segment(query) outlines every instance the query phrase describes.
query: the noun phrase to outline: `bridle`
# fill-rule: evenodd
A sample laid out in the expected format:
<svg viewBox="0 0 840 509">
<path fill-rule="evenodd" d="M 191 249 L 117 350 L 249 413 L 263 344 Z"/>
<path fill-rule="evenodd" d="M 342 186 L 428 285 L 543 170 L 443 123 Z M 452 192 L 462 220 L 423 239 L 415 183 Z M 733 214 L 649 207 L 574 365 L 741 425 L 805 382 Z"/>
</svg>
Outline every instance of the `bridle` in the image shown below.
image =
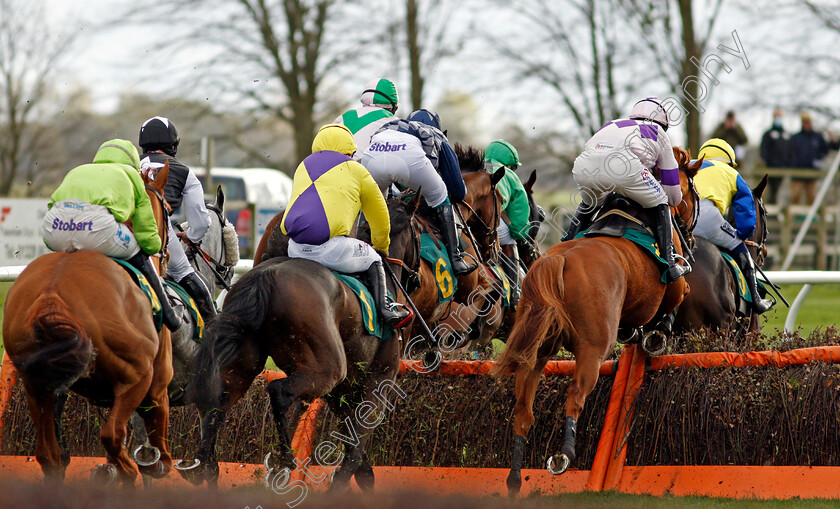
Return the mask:
<svg viewBox="0 0 840 509">
<path fill-rule="evenodd" d="M 696 226 L 699 218 L 699 206 L 700 198 L 694 182 L 694 179 L 686 174 L 688 182 L 689 189 L 691 193 L 694 205 L 692 213 L 693 216 L 690 224 L 686 224 L 682 216 L 686 212 L 688 205 L 684 197 L 680 204 L 676 207 L 677 211 L 675 218 L 675 222 L 686 240 L 689 249 L 693 252 L 696 243 L 692 232 Z"/>
<path fill-rule="evenodd" d="M 145 189 L 153 194 L 156 198 L 161 208 L 162 218 L 162 224 L 158 225 L 159 230 L 159 234 L 161 238 L 161 247 L 159 251 L 152 256 L 159 258 L 160 262 L 160 271 L 162 276 L 165 272 L 166 260 L 166 253 L 168 238 L 169 224 L 168 226 L 169 217 L 168 213 L 171 209 L 159 191 L 147 183 L 145 185 Z"/>
<path fill-rule="evenodd" d="M 224 264 L 226 247 L 225 246 L 224 235 L 222 234 L 220 238 L 221 247 L 220 251 L 221 255 L 221 259 L 217 260 L 212 257 L 199 245 L 189 242 L 189 250 L 187 253 L 188 257 L 194 262 L 197 255 L 206 263 L 213 273 L 218 283 L 225 288 L 229 290 L 234 268 Z M 208 204 L 206 208 L 215 213 L 222 228 L 227 224 L 227 220 L 224 216 L 223 211 L 214 205 Z"/>
<path fill-rule="evenodd" d="M 493 211 L 490 225 L 482 218 L 469 202 L 465 201 L 458 202 L 462 205 L 472 214 L 469 218 L 460 217 L 467 226 L 467 233 L 474 246 L 476 252 L 479 257 L 479 262 L 482 262 L 480 245 L 473 236 L 473 233 L 483 239 L 493 238 L 493 240 L 486 246 L 488 254 L 492 255 L 499 250 L 498 241 L 498 237 L 494 235 L 497 230 L 501 220 L 497 193 L 496 188 L 491 179 L 490 190 L 490 194 L 493 199 Z M 479 223 L 476 227 L 469 225 L 469 222 L 474 219 Z M 459 214 L 460 216 L 460 210 L 458 207 Z M 489 176 L 489 173 L 484 173 Z"/>
<path fill-rule="evenodd" d="M 404 276 L 402 283 L 409 295 L 421 286 L 421 277 L 419 272 L 421 260 L 420 253 L 420 235 L 415 226 L 416 218 L 412 214 L 408 221 L 412 248 L 411 254 L 412 266 L 410 266 L 403 259 L 388 257 L 384 257 L 388 263 L 399 266 L 403 272 Z"/>
</svg>

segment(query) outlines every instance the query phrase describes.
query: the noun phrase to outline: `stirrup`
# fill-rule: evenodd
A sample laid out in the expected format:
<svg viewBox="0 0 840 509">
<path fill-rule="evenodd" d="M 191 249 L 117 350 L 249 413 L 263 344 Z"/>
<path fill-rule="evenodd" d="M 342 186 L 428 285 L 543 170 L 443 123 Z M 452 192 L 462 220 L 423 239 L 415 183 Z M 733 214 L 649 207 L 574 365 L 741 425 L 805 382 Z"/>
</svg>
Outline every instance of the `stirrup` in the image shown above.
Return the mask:
<svg viewBox="0 0 840 509">
<path fill-rule="evenodd" d="M 693 269 L 690 263 L 686 258 L 679 254 L 675 252 L 673 254 L 674 258 L 678 261 L 682 261 L 687 269 L 687 271 L 683 274 L 686 275 L 691 272 L 692 272 Z"/>
</svg>

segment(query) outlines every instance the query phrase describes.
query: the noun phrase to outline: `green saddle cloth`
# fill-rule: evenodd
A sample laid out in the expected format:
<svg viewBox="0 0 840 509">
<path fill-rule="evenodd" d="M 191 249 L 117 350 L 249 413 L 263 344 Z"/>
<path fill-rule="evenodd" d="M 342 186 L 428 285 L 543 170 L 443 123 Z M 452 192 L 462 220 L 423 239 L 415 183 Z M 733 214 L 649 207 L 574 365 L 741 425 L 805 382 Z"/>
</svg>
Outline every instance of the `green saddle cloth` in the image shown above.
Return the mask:
<svg viewBox="0 0 840 509">
<path fill-rule="evenodd" d="M 194 300 L 183 287 L 172 281 L 164 280 L 167 287 L 173 290 L 184 304 L 191 316 L 193 321 L 196 325 L 194 328 L 192 339 L 198 343 L 202 343 L 205 327 L 205 323 Z"/>
<path fill-rule="evenodd" d="M 636 244 L 646 252 L 657 264 L 660 268 L 661 272 L 661 276 L 660 280 L 663 284 L 667 282 L 667 274 L 668 264 L 661 256 L 657 243 L 653 236 L 645 230 L 626 228 L 620 238 L 624 238 Z M 581 238 L 587 234 L 589 230 L 576 234 L 575 239 Z"/>
<path fill-rule="evenodd" d="M 457 288 L 457 283 L 451 268 L 451 263 L 442 242 L 428 233 L 421 233 L 420 253 L 421 257 L 429 262 L 433 268 L 438 289 L 438 295 L 439 303 L 449 302 L 454 295 Z"/>
<path fill-rule="evenodd" d="M 144 275 L 137 269 L 126 261 L 111 257 L 112 260 L 116 262 L 124 268 L 143 292 L 149 300 L 151 305 L 155 326 L 159 333 L 163 326 L 162 308 L 157 296 Z"/>
<path fill-rule="evenodd" d="M 381 321 L 372 295 L 368 288 L 360 281 L 356 278 L 347 274 L 331 271 L 335 276 L 353 291 L 360 301 L 360 306 L 362 310 L 364 326 L 368 333 L 382 340 L 390 339 L 394 333 L 394 329 Z"/>
</svg>

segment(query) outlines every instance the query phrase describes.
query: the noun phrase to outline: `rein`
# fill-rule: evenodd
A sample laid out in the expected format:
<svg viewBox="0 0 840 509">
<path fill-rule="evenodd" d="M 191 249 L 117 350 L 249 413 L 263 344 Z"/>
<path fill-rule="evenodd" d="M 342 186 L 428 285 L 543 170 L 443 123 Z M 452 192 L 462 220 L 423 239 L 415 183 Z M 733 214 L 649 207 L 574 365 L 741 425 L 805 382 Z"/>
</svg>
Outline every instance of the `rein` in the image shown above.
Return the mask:
<svg viewBox="0 0 840 509">
<path fill-rule="evenodd" d="M 167 222 L 169 221 L 168 211 L 171 210 L 164 198 L 158 190 L 146 183 L 145 185 L 145 189 L 153 194 L 157 199 L 161 207 L 163 214 L 164 225 L 158 225 L 160 230 L 159 234 L 162 240 L 160 249 L 154 256 L 159 258 L 161 266 L 160 268 L 161 276 L 164 271 L 165 257 L 168 241 L 168 232 L 169 230 Z"/>
<path fill-rule="evenodd" d="M 383 256 L 386 262 L 399 266 L 407 273 L 405 287 L 410 289 L 413 285 L 419 287 L 421 281 L 420 272 L 420 236 L 415 228 L 414 223 L 416 219 L 413 215 L 409 220 L 409 227 L 411 232 L 414 260 L 416 268 L 410 267 L 403 260 L 386 256 Z"/>
<path fill-rule="evenodd" d="M 188 256 L 194 260 L 197 254 L 207 265 L 216 278 L 219 284 L 229 291 L 231 286 L 228 282 L 230 275 L 234 268 L 226 266 L 220 261 L 218 261 L 211 256 L 199 245 L 192 242 L 187 239 L 190 249 Z M 209 203 L 206 208 L 215 213 L 222 228 L 228 223 L 221 210 Z M 220 237 L 222 261 L 225 255 L 225 248 L 224 235 Z M 181 231 L 184 231 L 178 223 L 177 228 Z"/>
</svg>

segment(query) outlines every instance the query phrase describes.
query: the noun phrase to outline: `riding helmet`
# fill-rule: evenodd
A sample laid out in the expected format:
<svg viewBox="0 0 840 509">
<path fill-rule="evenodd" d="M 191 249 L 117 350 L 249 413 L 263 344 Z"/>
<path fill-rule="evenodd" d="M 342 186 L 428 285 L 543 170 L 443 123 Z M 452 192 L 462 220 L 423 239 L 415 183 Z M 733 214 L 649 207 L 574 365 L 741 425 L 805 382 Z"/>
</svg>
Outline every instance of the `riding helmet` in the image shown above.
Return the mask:
<svg viewBox="0 0 840 509">
<path fill-rule="evenodd" d="M 422 109 L 412 112 L 407 118 L 407 120 L 420 122 L 438 128 L 436 129 L 442 130 L 440 118 L 436 112 L 426 109 Z"/>
<path fill-rule="evenodd" d="M 371 81 L 366 86 L 361 98 L 361 103 L 366 106 L 376 106 L 381 107 L 394 113 L 397 111 L 399 101 L 396 87 L 394 83 L 390 80 L 383 78 Z"/>
<path fill-rule="evenodd" d="M 484 161 L 501 165 L 515 170 L 520 164 L 518 153 L 515 147 L 505 140 L 497 140 L 492 142 L 486 147 Z"/>
<path fill-rule="evenodd" d="M 630 119 L 647 120 L 654 122 L 661 126 L 667 132 L 669 125 L 668 113 L 662 105 L 660 100 L 655 97 L 649 97 L 637 102 L 634 106 L 629 117 Z"/>
<path fill-rule="evenodd" d="M 167 117 L 155 116 L 145 121 L 141 127 L 139 137 L 139 144 L 144 151 L 161 150 L 165 153 L 174 157 L 176 153 L 180 139 L 176 127 Z"/>
<path fill-rule="evenodd" d="M 734 150 L 729 143 L 722 139 L 718 138 L 712 138 L 705 142 L 701 147 L 698 153 L 698 158 L 703 158 L 708 161 L 711 160 L 720 161 L 729 165 L 734 168 L 737 168 L 736 157 Z"/>
</svg>

